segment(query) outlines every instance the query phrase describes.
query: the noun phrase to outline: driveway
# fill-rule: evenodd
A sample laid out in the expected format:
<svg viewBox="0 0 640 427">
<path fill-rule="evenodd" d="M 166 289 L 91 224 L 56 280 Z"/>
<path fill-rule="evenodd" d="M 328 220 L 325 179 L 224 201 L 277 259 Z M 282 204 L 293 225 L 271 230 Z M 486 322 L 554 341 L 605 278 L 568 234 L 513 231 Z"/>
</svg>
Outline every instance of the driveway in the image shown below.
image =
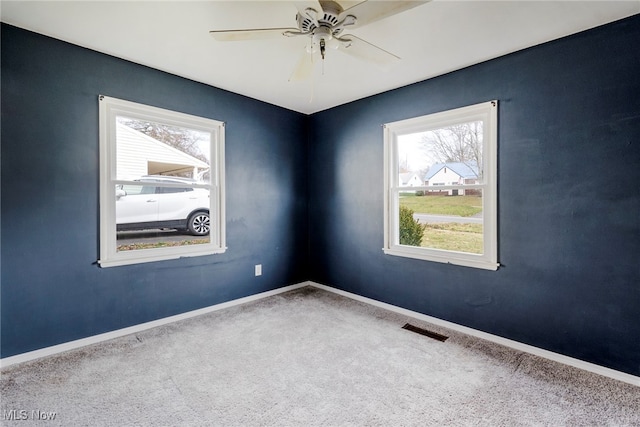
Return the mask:
<svg viewBox="0 0 640 427">
<path fill-rule="evenodd" d="M 467 223 L 482 224 L 482 214 L 479 214 L 479 216 L 466 217 L 454 216 L 443 215 L 421 214 L 418 213 L 413 215 L 415 220 L 421 223 Z"/>
<path fill-rule="evenodd" d="M 125 245 L 139 243 L 152 243 L 169 242 L 192 241 L 206 239 L 210 236 L 194 236 L 185 231 L 180 231 L 173 229 L 151 229 L 149 230 L 123 231 L 117 233 L 117 245 Z"/>
</svg>

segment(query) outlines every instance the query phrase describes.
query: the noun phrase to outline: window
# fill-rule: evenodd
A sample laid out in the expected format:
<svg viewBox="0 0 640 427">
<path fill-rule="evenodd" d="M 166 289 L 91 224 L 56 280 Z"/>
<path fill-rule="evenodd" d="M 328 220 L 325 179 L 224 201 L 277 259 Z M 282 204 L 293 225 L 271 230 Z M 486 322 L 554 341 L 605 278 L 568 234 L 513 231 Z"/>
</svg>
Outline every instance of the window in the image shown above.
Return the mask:
<svg viewBox="0 0 640 427">
<path fill-rule="evenodd" d="M 498 268 L 497 249 L 497 100 L 386 124 L 384 128 L 385 163 L 384 250 L 386 254 L 493 270 Z M 425 186 L 412 188 L 408 192 L 399 181 L 399 176 L 405 173 L 417 173 Z"/>
<path fill-rule="evenodd" d="M 106 267 L 225 252 L 224 122 L 166 110 L 100 95 L 99 99 L 100 125 L 100 253 L 99 266 Z"/>
</svg>

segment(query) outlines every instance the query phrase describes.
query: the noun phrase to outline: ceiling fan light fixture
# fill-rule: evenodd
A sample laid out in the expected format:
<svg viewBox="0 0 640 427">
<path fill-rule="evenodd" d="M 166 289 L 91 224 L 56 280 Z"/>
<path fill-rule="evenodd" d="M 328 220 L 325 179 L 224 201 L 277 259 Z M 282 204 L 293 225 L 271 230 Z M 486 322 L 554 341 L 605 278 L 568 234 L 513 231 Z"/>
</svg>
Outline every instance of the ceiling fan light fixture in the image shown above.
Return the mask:
<svg viewBox="0 0 640 427">
<path fill-rule="evenodd" d="M 336 37 L 334 40 L 338 47 L 341 46 L 344 48 L 349 48 L 352 44 L 353 43 L 352 39 L 346 38 L 340 38 Z"/>
<path fill-rule="evenodd" d="M 324 59 L 326 50 L 327 42 L 331 41 L 333 37 L 331 28 L 321 23 L 321 25 L 313 31 L 313 44 L 318 46 L 321 54 L 322 59 Z"/>
<path fill-rule="evenodd" d="M 306 52 L 310 54 L 315 54 L 318 50 L 315 44 L 311 42 L 306 45 Z"/>
<path fill-rule="evenodd" d="M 337 39 L 336 37 L 332 37 L 326 44 L 328 48 L 335 50 L 336 50 L 340 47 L 340 43 Z"/>
<path fill-rule="evenodd" d="M 325 26 L 321 26 L 317 28 L 316 28 L 313 33 L 313 39 L 314 43 L 319 43 L 322 39 L 326 42 L 332 39 L 333 37 L 332 33 L 331 28 Z"/>
</svg>

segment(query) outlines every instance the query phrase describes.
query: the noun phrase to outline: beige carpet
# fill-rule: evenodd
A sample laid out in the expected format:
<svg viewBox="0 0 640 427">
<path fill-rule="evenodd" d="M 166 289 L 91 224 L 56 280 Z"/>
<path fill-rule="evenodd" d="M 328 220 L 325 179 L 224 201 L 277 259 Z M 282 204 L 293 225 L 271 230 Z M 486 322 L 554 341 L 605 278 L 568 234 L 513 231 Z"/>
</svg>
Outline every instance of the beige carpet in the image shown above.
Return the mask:
<svg viewBox="0 0 640 427">
<path fill-rule="evenodd" d="M 314 288 L 305 288 L 44 359 L 3 369 L 0 381 L 2 425 L 127 426 L 561 426 L 640 426 L 640 388 L 427 324 Z M 445 343 L 401 328 L 407 322 L 451 337 Z M 43 421 L 36 418 L 50 413 L 56 413 L 53 420 Z"/>
</svg>

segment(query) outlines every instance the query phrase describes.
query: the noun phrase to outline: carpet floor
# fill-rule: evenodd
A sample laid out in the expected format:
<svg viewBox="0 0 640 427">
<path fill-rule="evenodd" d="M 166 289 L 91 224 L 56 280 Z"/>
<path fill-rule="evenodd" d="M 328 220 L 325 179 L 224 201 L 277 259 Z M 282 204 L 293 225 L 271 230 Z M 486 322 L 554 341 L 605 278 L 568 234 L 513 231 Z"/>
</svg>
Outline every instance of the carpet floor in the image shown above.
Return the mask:
<svg viewBox="0 0 640 427">
<path fill-rule="evenodd" d="M 2 425 L 127 426 L 640 426 L 640 388 L 410 318 L 311 287 L 307 287 L 116 339 L 3 369 L 0 378 Z M 407 323 L 450 337 L 442 342 L 402 328 Z"/>
</svg>

